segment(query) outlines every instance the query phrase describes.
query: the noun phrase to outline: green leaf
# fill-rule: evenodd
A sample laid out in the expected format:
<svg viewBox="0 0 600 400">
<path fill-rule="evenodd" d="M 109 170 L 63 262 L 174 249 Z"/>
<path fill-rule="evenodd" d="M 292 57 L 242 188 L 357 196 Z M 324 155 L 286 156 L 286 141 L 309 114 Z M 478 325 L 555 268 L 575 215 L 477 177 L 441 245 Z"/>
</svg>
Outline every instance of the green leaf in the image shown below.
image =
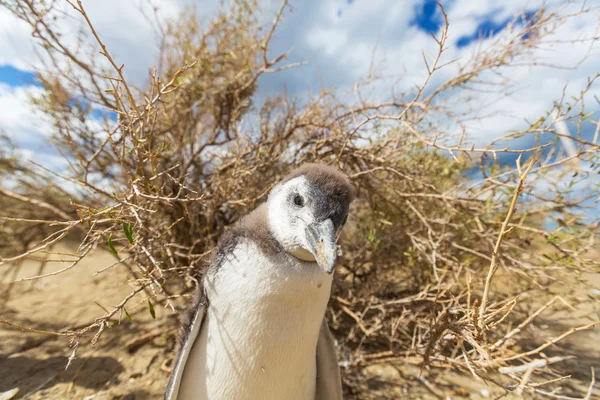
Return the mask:
<svg viewBox="0 0 600 400">
<path fill-rule="evenodd" d="M 117 257 L 118 257 L 118 254 L 112 243 L 112 233 L 111 233 L 108 238 L 108 245 L 111 252 Z"/>
<path fill-rule="evenodd" d="M 128 223 L 123 222 L 122 224 L 122 228 L 129 242 L 129 243 L 133 244 L 133 234 L 132 229 L 130 224 Z"/>
<path fill-rule="evenodd" d="M 100 212 L 104 211 L 110 207 L 106 206 L 98 210 L 92 211 L 94 214 L 102 213 Z"/>
<path fill-rule="evenodd" d="M 132 319 L 130 315 L 126 309 L 124 309 L 125 315 L 128 321 L 131 322 L 132 322 Z"/>
<path fill-rule="evenodd" d="M 157 318 L 156 317 L 154 308 L 151 302 L 150 301 L 149 299 L 148 301 L 148 305 L 149 311 L 153 319 Z"/>
</svg>

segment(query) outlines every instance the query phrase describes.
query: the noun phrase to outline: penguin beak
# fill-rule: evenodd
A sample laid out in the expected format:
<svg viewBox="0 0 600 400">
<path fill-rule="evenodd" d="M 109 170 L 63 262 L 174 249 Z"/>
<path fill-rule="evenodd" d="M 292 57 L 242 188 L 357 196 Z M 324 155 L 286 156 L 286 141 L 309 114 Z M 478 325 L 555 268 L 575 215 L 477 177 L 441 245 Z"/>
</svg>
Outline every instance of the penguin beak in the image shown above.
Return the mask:
<svg viewBox="0 0 600 400">
<path fill-rule="evenodd" d="M 328 273 L 332 273 L 335 265 L 337 253 L 335 231 L 333 223 L 331 219 L 327 219 L 321 222 L 317 222 L 310 224 L 306 227 L 305 232 L 311 253 L 315 256 L 316 261 L 321 268 Z"/>
</svg>

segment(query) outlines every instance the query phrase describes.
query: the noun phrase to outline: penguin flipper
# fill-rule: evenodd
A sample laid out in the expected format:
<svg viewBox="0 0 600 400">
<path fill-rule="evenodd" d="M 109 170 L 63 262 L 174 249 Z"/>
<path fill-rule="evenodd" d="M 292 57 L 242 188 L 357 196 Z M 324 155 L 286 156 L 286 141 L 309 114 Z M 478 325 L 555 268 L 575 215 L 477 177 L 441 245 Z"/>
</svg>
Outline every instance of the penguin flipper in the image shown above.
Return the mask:
<svg viewBox="0 0 600 400">
<path fill-rule="evenodd" d="M 315 400 L 342 400 L 342 385 L 340 372 L 333 338 L 328 327 L 325 317 L 321 326 L 318 340 L 316 353 L 317 369 L 317 378 L 316 385 Z"/>
<path fill-rule="evenodd" d="M 177 400 L 186 364 L 187 361 L 193 346 L 200 332 L 205 319 L 205 309 L 206 305 L 201 297 L 195 310 L 191 316 L 191 318 L 177 355 L 173 363 L 173 368 L 167 387 L 164 398 L 164 400 Z"/>
</svg>

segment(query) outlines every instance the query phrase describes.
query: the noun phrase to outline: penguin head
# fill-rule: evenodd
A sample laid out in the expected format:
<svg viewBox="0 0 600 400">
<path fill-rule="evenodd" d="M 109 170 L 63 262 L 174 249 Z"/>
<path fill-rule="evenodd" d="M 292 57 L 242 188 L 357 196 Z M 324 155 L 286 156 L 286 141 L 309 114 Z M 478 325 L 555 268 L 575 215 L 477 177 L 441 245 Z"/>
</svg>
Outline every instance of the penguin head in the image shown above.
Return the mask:
<svg viewBox="0 0 600 400">
<path fill-rule="evenodd" d="M 274 237 L 288 253 L 304 261 L 315 261 L 326 273 L 331 273 L 334 269 L 337 253 L 336 242 L 340 232 L 347 220 L 350 203 L 354 197 L 354 192 L 349 180 L 346 176 L 335 168 L 320 164 L 305 164 L 288 175 L 271 191 L 267 203 L 268 223 Z"/>
</svg>

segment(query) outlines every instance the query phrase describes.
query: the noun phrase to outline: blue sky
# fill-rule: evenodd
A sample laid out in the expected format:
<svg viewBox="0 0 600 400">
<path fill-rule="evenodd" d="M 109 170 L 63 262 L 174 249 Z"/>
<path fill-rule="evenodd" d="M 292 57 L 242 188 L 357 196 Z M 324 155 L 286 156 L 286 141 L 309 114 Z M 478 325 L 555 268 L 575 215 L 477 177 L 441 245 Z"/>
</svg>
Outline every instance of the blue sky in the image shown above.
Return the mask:
<svg viewBox="0 0 600 400">
<path fill-rule="evenodd" d="M 27 71 L 21 70 L 10 65 L 0 65 L 0 83 L 3 83 L 13 87 L 35 85 L 39 85 L 34 73 Z"/>
<path fill-rule="evenodd" d="M 304 98 L 319 91 L 321 87 L 335 86 L 342 93 L 367 74 L 373 57 L 383 74 L 403 77 L 396 85 L 396 90 L 410 90 L 424 79 L 424 68 L 421 51 L 433 53 L 435 45 L 429 34 L 438 32 L 443 17 L 433 0 L 298 0 L 293 1 L 273 39 L 271 54 L 292 50 L 288 62 L 307 61 L 309 65 L 262 77 L 259 85 L 263 92 L 278 93 L 285 87 L 289 94 Z M 481 101 L 492 104 L 487 112 L 492 116 L 472 124 L 471 136 L 474 143 L 483 144 L 512 129 L 523 127 L 526 120 L 534 121 L 561 96 L 564 83 L 569 83 L 568 93 L 576 94 L 585 84 L 586 78 L 598 72 L 598 45 L 591 51 L 592 57 L 577 65 L 589 48 L 566 44 L 555 44 L 547 53 L 532 55 L 542 61 L 563 65 L 563 70 L 530 65 L 514 69 L 509 72 L 516 90 L 512 96 L 497 100 L 492 97 Z M 35 96 L 42 90 L 31 72 L 37 64 L 30 29 L 0 7 L 0 129 L 31 154 L 44 155 L 48 163 L 61 163 L 48 140 L 53 127 L 40 116 L 33 113 L 28 103 L 29 96 Z M 87 0 L 84 4 L 99 33 L 119 63 L 124 63 L 127 78 L 140 83 L 147 79 L 147 71 L 153 64 L 157 47 L 155 34 L 135 2 Z M 518 11 L 532 13 L 543 5 L 542 1 L 443 0 L 450 23 L 449 49 L 446 58 L 467 59 L 480 45 L 484 48 L 493 41 L 487 37 L 499 34 Z M 195 4 L 208 16 L 218 8 L 218 0 L 152 0 L 164 18 L 175 17 L 184 5 Z M 597 12 L 567 24 L 556 34 L 559 38 L 593 35 L 598 23 Z M 453 74 L 457 69 L 452 67 L 435 75 L 430 84 L 435 87 Z M 273 0 L 265 0 L 266 19 L 270 21 L 280 2 Z M 65 33 L 75 33 L 79 27 L 77 18 L 68 18 L 64 24 Z M 566 1 L 549 0 L 545 2 L 551 10 L 563 7 Z M 390 92 L 377 91 L 369 93 L 371 99 L 384 99 Z M 507 155 L 504 159 L 512 163 L 514 157 Z M 521 142 L 514 145 L 525 146 L 529 144 Z M 574 10 L 576 5 L 564 13 Z"/>
</svg>

